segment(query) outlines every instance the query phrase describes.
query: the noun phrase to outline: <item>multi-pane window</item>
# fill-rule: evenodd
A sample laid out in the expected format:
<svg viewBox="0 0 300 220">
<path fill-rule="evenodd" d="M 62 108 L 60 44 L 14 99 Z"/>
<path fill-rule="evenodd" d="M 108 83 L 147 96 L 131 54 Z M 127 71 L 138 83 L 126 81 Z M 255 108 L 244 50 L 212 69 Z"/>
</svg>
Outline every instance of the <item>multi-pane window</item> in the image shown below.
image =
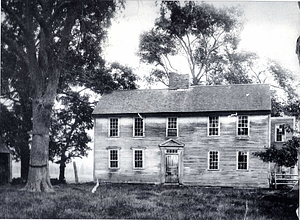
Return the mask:
<svg viewBox="0 0 300 220">
<path fill-rule="evenodd" d="M 217 151 L 210 151 L 209 154 L 209 167 L 207 167 L 211 170 L 218 170 L 219 168 L 219 152 Z"/>
<path fill-rule="evenodd" d="M 237 169 L 240 170 L 247 170 L 248 168 L 248 152 L 244 152 L 241 151 L 237 152 Z"/>
<path fill-rule="evenodd" d="M 248 116 L 238 116 L 237 134 L 243 136 L 248 136 L 249 134 L 249 121 Z"/>
<path fill-rule="evenodd" d="M 110 118 L 110 125 L 109 136 L 112 137 L 118 137 L 119 135 L 119 131 L 118 118 Z"/>
<path fill-rule="evenodd" d="M 285 129 L 283 124 L 281 125 L 277 125 L 275 128 L 275 141 L 277 142 L 281 142 L 285 141 Z"/>
<path fill-rule="evenodd" d="M 209 117 L 209 136 L 215 136 L 219 135 L 219 117 Z"/>
<path fill-rule="evenodd" d="M 134 136 L 137 137 L 143 137 L 144 135 L 144 122 L 142 118 L 134 118 Z"/>
<path fill-rule="evenodd" d="M 119 166 L 119 150 L 117 149 L 110 149 L 109 152 L 109 167 L 112 168 L 118 168 Z"/>
<path fill-rule="evenodd" d="M 167 136 L 176 136 L 178 135 L 177 122 L 177 118 L 173 117 L 172 118 L 168 118 L 167 125 Z"/>
<path fill-rule="evenodd" d="M 133 151 L 134 155 L 134 168 L 143 168 L 143 150 L 139 149 L 136 149 Z"/>
</svg>

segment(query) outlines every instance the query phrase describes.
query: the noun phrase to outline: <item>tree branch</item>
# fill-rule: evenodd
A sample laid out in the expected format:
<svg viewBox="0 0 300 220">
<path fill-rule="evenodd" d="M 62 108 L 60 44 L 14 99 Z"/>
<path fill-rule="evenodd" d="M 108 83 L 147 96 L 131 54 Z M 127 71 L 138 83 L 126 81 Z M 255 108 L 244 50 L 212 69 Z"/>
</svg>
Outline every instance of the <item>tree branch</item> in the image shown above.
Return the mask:
<svg viewBox="0 0 300 220">
<path fill-rule="evenodd" d="M 4 42 L 10 47 L 11 47 L 12 50 L 15 51 L 18 56 L 19 56 L 20 60 L 24 60 L 24 61 L 28 68 L 30 65 L 29 60 L 27 55 L 21 48 L 20 50 L 20 46 L 14 41 L 9 38 L 5 35 L 0 36 L 2 37 L 3 42 Z"/>
<path fill-rule="evenodd" d="M 1 1 L 1 6 L 3 9 L 8 15 L 13 17 L 15 19 L 11 19 L 16 21 L 18 25 L 24 33 L 24 35 L 25 37 L 30 35 L 30 33 L 28 31 L 28 27 L 26 27 L 25 22 L 24 24 L 23 19 L 22 19 L 6 4 L 4 4 L 4 1 Z"/>
</svg>

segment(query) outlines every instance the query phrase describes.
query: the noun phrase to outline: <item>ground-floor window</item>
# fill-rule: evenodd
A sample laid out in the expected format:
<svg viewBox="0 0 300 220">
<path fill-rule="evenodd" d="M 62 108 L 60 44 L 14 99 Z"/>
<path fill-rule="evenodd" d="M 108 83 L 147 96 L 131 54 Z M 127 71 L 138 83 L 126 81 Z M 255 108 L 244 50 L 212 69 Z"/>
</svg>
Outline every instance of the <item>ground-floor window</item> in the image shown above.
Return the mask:
<svg viewBox="0 0 300 220">
<path fill-rule="evenodd" d="M 110 149 L 109 152 L 109 168 L 119 168 L 119 150 L 117 149 Z"/>
<path fill-rule="evenodd" d="M 140 169 L 144 168 L 144 149 L 137 148 L 133 148 L 133 168 L 136 169 Z"/>
<path fill-rule="evenodd" d="M 211 170 L 218 170 L 219 168 L 219 152 L 217 151 L 209 151 L 208 158 L 208 169 Z"/>
<path fill-rule="evenodd" d="M 240 170 L 246 170 L 248 169 L 249 157 L 248 159 L 249 155 L 249 152 L 242 151 L 238 151 L 237 154 L 237 169 Z"/>
</svg>

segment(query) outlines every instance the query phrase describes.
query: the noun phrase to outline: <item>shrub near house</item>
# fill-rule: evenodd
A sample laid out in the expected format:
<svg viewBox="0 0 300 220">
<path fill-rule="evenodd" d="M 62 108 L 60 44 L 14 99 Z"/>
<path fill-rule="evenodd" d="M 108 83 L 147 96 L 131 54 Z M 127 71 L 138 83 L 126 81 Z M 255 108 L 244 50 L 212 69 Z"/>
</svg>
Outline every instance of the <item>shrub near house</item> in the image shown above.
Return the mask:
<svg viewBox="0 0 300 220">
<path fill-rule="evenodd" d="M 93 113 L 95 123 L 94 178 L 104 182 L 160 183 L 177 183 L 189 185 L 201 185 L 247 187 L 268 187 L 268 166 L 251 153 L 259 151 L 270 145 L 270 118 L 271 106 L 269 85 L 263 84 L 258 84 L 215 86 L 190 86 L 187 75 L 171 74 L 169 89 L 116 91 L 103 95 Z"/>
</svg>

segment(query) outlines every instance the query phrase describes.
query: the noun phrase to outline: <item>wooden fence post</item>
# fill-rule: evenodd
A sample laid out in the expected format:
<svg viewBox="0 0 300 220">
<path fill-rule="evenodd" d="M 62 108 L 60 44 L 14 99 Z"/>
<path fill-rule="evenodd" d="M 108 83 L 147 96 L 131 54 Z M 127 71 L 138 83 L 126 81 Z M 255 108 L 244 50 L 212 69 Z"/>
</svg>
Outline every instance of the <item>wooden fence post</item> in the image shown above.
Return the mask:
<svg viewBox="0 0 300 220">
<path fill-rule="evenodd" d="M 73 165 L 75 177 L 75 182 L 77 185 L 78 181 L 78 175 L 76 163 L 74 160 Z"/>
</svg>

